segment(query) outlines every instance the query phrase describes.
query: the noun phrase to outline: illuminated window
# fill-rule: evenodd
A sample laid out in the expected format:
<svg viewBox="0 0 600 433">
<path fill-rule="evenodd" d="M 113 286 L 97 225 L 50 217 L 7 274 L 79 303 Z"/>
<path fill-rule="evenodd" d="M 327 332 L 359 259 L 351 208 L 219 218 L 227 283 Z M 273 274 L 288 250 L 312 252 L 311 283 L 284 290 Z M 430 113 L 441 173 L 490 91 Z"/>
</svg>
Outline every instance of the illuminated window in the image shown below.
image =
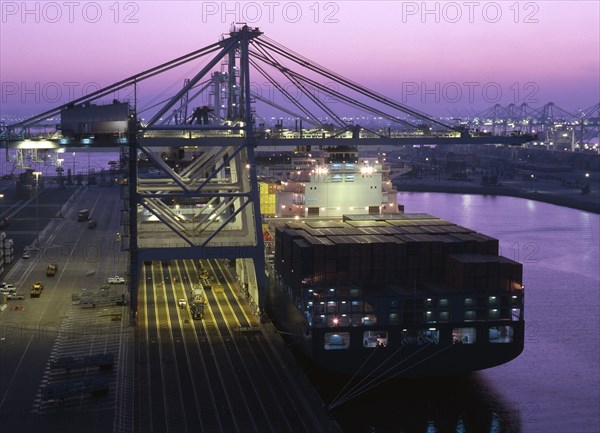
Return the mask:
<svg viewBox="0 0 600 433">
<path fill-rule="evenodd" d="M 476 328 L 454 328 L 452 332 L 453 344 L 474 344 L 476 341 Z"/>
<path fill-rule="evenodd" d="M 435 322 L 435 314 L 431 311 L 426 311 L 425 314 L 425 321 L 428 322 Z"/>
<path fill-rule="evenodd" d="M 428 344 L 439 344 L 439 331 L 435 328 L 430 328 L 428 329 L 406 330 L 402 330 L 402 344 L 415 344 L 419 345 Z"/>
<path fill-rule="evenodd" d="M 324 340 L 324 350 L 333 350 L 348 349 L 350 346 L 350 334 L 347 332 L 341 332 L 337 333 L 325 333 Z"/>
<path fill-rule="evenodd" d="M 375 325 L 377 322 L 377 318 L 375 315 L 371 314 L 366 314 L 362 317 L 361 322 L 361 324 L 366 326 Z"/>
<path fill-rule="evenodd" d="M 513 343 L 513 326 L 496 326 L 489 328 L 489 343 Z"/>
<path fill-rule="evenodd" d="M 388 343 L 388 338 L 387 331 L 365 331 L 363 334 L 363 347 L 368 348 L 387 347 Z"/>
</svg>

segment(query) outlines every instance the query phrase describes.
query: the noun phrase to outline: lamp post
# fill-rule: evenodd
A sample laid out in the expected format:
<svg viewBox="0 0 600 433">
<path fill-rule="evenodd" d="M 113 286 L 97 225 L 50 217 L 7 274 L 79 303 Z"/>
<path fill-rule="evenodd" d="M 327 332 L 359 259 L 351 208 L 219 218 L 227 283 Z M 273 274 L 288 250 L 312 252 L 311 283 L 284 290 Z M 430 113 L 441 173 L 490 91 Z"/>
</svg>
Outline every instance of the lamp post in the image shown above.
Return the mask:
<svg viewBox="0 0 600 433">
<path fill-rule="evenodd" d="M 35 248 L 39 250 L 39 218 L 38 220 L 39 214 L 39 179 L 42 174 L 41 172 L 33 172 L 34 177 L 35 175 L 36 183 L 36 195 L 35 193 L 36 201 L 36 221 L 35 225 L 36 235 L 36 239 Z"/>
</svg>

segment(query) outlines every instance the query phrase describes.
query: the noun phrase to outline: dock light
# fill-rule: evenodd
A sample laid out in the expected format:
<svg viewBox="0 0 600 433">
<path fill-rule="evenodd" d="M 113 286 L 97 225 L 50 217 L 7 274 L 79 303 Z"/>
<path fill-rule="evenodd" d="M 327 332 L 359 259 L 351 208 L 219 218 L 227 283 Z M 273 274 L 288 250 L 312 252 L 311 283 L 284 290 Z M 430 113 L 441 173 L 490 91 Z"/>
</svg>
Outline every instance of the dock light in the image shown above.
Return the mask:
<svg viewBox="0 0 600 433">
<path fill-rule="evenodd" d="M 339 320 L 338 318 L 333 318 L 333 324 L 336 325 L 338 324 Z"/>
<path fill-rule="evenodd" d="M 588 178 L 589 178 L 590 174 L 589 176 L 589 173 L 585 173 L 585 177 Z"/>
</svg>

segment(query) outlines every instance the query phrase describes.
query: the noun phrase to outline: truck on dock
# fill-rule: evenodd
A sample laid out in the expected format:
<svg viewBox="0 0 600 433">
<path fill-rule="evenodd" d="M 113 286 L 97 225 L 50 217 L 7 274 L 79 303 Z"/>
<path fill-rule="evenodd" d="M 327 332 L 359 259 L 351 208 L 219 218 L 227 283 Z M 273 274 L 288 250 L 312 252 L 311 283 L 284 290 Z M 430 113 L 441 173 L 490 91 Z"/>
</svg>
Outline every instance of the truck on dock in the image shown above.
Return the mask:
<svg viewBox="0 0 600 433">
<path fill-rule="evenodd" d="M 88 220 L 90 214 L 90 210 L 88 209 L 83 209 L 78 211 L 77 220 L 80 221 L 84 221 Z"/>
<path fill-rule="evenodd" d="M 190 304 L 190 313 L 193 319 L 195 320 L 202 319 L 204 316 L 204 302 L 195 301 Z"/>
<path fill-rule="evenodd" d="M 196 286 L 190 290 L 189 296 L 189 300 L 190 304 L 194 302 L 199 302 L 203 304 L 205 303 L 205 298 L 203 288 Z"/>
<path fill-rule="evenodd" d="M 115 276 L 113 277 L 109 277 L 106 281 L 110 284 L 124 284 L 125 282 L 125 277 Z"/>
<path fill-rule="evenodd" d="M 46 272 L 46 276 L 53 276 L 56 274 L 57 270 L 57 264 L 48 264 Z"/>
<path fill-rule="evenodd" d="M 204 310 L 206 299 L 203 288 L 198 286 L 194 286 L 190 291 L 189 298 L 189 303 L 190 313 L 193 319 L 202 319 L 204 316 Z"/>
</svg>

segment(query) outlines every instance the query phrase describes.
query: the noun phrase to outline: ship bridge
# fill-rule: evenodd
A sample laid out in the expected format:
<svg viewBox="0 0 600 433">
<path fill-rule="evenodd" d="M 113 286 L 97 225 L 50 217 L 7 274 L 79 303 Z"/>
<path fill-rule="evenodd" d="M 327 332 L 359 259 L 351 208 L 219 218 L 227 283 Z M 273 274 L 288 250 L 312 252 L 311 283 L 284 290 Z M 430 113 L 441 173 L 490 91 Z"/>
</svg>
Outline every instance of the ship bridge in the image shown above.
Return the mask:
<svg viewBox="0 0 600 433">
<path fill-rule="evenodd" d="M 470 132 L 465 128 L 449 126 L 430 116 L 365 87 L 304 57 L 264 35 L 259 29 L 236 24 L 221 39 L 202 48 L 129 77 L 48 111 L 0 129 L 0 144 L 24 158 L 26 153 L 70 149 L 119 150 L 121 157 L 119 182 L 122 186 L 122 223 L 121 246 L 129 252 L 129 283 L 132 319 L 136 313 L 141 264 L 150 260 L 237 258 L 238 272 L 253 301 L 261 308 L 265 298 L 264 243 L 255 158 L 256 147 L 285 146 L 299 148 L 374 145 L 481 143 L 519 145 L 533 138 L 518 131 L 495 136 Z M 171 85 L 153 100 L 143 91 L 181 74 L 183 67 L 189 77 L 177 86 Z M 269 93 L 255 87 L 255 81 L 268 83 Z M 365 114 L 378 121 L 371 124 L 359 124 Z"/>
</svg>

